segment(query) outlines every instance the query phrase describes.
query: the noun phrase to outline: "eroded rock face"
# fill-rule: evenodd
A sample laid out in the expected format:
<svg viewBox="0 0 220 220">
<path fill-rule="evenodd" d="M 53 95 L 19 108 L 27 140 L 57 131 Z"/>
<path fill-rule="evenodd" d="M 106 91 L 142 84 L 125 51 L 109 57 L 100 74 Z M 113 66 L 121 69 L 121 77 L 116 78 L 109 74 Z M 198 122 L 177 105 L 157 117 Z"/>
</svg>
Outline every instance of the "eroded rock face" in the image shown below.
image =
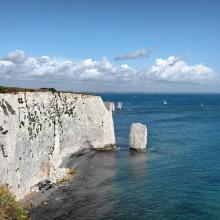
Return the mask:
<svg viewBox="0 0 220 220">
<path fill-rule="evenodd" d="M 52 92 L 24 92 L 0 94 L 0 182 L 8 183 L 18 198 L 22 198 L 25 194 L 29 192 L 31 187 L 43 179 L 48 177 L 54 180 L 57 176 L 56 174 L 62 167 L 64 160 L 74 153 L 85 148 L 92 148 L 96 149 L 115 145 L 115 139 L 112 113 L 106 109 L 101 98 L 97 96 L 70 93 Z"/>
<path fill-rule="evenodd" d="M 132 123 L 130 130 L 130 134 L 129 138 L 130 140 L 130 148 L 134 150 L 141 151 L 146 150 L 147 142 L 147 129 L 146 125 L 144 125 L 140 123 Z"/>
<path fill-rule="evenodd" d="M 109 111 L 114 112 L 115 111 L 115 107 L 114 102 L 104 102 L 105 106 Z"/>
</svg>

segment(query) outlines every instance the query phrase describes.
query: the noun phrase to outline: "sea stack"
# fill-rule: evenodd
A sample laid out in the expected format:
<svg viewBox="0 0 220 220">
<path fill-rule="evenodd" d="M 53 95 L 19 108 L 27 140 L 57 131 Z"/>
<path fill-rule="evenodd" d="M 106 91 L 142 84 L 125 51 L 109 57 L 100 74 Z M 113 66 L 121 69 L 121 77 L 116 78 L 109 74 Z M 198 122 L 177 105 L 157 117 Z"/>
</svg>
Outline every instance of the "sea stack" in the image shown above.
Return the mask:
<svg viewBox="0 0 220 220">
<path fill-rule="evenodd" d="M 104 102 L 105 107 L 110 111 L 113 112 L 115 111 L 115 107 L 114 102 Z"/>
<path fill-rule="evenodd" d="M 118 102 L 117 104 L 117 108 L 120 112 L 122 109 L 122 102 Z"/>
<path fill-rule="evenodd" d="M 144 151 L 146 150 L 147 140 L 147 129 L 146 125 L 144 125 L 140 123 L 132 123 L 130 130 L 130 137 L 129 135 L 130 143 L 130 149 L 133 150 L 140 151 Z"/>
</svg>

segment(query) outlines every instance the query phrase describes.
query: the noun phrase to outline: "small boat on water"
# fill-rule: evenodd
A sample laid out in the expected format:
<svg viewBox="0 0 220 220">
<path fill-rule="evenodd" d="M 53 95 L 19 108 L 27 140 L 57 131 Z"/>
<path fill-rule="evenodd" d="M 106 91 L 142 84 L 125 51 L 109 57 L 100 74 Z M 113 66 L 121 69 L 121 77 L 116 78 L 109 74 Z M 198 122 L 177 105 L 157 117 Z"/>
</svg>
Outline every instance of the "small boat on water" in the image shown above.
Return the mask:
<svg viewBox="0 0 220 220">
<path fill-rule="evenodd" d="M 164 105 L 167 105 L 168 104 L 166 100 L 164 100 Z"/>
</svg>

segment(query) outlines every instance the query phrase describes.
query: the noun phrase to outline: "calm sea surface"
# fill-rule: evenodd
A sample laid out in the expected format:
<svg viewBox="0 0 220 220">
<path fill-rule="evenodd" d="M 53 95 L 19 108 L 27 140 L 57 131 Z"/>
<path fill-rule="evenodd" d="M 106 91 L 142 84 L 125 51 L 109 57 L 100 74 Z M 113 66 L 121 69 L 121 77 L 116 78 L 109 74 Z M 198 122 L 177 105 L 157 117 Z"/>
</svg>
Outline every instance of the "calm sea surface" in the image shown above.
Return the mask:
<svg viewBox="0 0 220 220">
<path fill-rule="evenodd" d="M 80 163 L 75 180 L 59 187 L 51 194 L 47 205 L 41 205 L 31 211 L 33 218 L 38 220 L 49 219 L 119 219 L 176 220 L 189 220 L 193 219 L 205 220 L 220 219 L 220 95 L 156 95 L 134 94 L 100 94 L 105 101 L 123 101 L 123 111 L 114 113 L 114 118 L 116 138 L 120 151 L 100 153 L 91 152 L 83 156 L 84 162 Z M 129 130 L 132 122 L 140 122 L 146 124 L 148 128 L 148 153 L 129 152 Z M 164 106 L 164 99 L 168 104 Z"/>
</svg>

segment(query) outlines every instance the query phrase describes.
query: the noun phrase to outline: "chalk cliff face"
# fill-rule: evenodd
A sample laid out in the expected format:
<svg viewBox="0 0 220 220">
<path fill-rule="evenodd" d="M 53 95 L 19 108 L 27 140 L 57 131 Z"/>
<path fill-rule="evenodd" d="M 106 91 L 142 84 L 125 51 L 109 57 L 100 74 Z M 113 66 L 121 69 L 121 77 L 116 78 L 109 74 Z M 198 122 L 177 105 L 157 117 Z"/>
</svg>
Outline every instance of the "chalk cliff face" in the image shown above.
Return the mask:
<svg viewBox="0 0 220 220">
<path fill-rule="evenodd" d="M 110 111 L 113 112 L 115 111 L 115 107 L 114 102 L 104 102 L 105 107 Z"/>
<path fill-rule="evenodd" d="M 60 175 L 59 171 L 66 158 L 73 153 L 86 148 L 102 148 L 115 145 L 114 126 L 113 127 L 112 113 L 106 109 L 100 97 L 90 95 L 55 92 L 24 92 L 0 94 L 0 182 L 8 183 L 18 198 L 22 198 L 26 193 L 30 192 L 30 188 L 44 178 L 49 177 L 55 180 Z"/>
</svg>

